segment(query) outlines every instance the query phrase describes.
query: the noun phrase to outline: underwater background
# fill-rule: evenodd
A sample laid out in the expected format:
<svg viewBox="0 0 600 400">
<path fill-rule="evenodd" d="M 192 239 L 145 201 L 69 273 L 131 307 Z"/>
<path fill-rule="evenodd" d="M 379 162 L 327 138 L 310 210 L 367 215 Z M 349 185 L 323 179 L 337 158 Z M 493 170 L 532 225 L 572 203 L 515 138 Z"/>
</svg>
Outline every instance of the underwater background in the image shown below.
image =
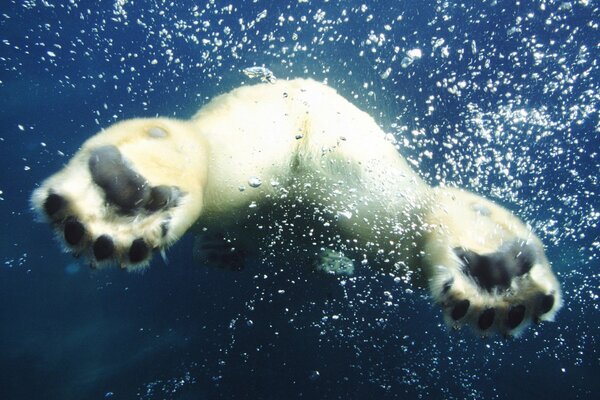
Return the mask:
<svg viewBox="0 0 600 400">
<path fill-rule="evenodd" d="M 598 0 L 480 1 L 388 0 L 384 1 L 232 0 L 186 1 L 164 0 L 3 0 L 0 5 L 0 399 L 372 399 L 424 398 L 429 399 L 594 399 L 600 397 L 600 226 L 600 119 L 600 6 Z M 452 332 L 445 327 L 440 310 L 430 304 L 426 291 L 394 277 L 360 266 L 354 278 L 319 276 L 305 266 L 289 262 L 249 265 L 242 271 L 225 271 L 192 261 L 193 237 L 187 236 L 170 249 L 167 263 L 157 256 L 143 275 L 114 269 L 91 270 L 60 250 L 47 225 L 36 223 L 28 202 L 35 185 L 65 164 L 86 138 L 117 120 L 143 116 L 189 117 L 210 98 L 242 84 L 255 83 L 240 71 L 249 66 L 266 66 L 280 79 L 303 76 L 325 81 L 374 117 L 398 142 L 402 152 L 430 184 L 460 185 L 503 204 L 531 224 L 541 238 L 563 287 L 564 306 L 554 322 L 528 328 L 520 339 L 478 338 L 467 330 Z"/>
</svg>

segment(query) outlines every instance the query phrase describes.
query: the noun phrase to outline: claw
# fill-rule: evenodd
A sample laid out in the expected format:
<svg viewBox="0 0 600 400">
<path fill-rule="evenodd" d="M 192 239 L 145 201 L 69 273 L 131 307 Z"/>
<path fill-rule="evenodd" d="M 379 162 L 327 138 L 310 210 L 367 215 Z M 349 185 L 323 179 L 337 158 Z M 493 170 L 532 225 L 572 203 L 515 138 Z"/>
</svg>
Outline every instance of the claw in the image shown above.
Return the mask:
<svg viewBox="0 0 600 400">
<path fill-rule="evenodd" d="M 169 262 L 165 251 L 164 249 L 161 249 L 160 252 L 161 257 L 163 260 L 166 266 Z"/>
<path fill-rule="evenodd" d="M 451 279 L 447 281 L 443 284 L 442 293 L 442 295 L 444 295 L 448 293 L 452 286 L 454 282 L 454 279 Z"/>
</svg>

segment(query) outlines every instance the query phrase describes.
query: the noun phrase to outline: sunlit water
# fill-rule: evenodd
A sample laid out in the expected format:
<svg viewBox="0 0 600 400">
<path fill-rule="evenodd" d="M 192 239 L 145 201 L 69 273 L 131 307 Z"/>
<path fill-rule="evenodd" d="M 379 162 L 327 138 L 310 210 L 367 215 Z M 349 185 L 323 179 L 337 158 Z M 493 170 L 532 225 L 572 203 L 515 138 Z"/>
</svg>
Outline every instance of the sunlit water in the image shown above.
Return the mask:
<svg viewBox="0 0 600 400">
<path fill-rule="evenodd" d="M 154 1 L 5 0 L 0 6 L 0 263 L 0 399 L 192 399 L 215 398 L 281 399 L 452 398 L 597 398 L 600 388 L 599 329 L 600 175 L 599 4 L 596 0 L 550 1 L 265 1 Z M 563 287 L 565 304 L 555 322 L 528 329 L 520 340 L 479 339 L 467 332 L 447 332 L 438 309 L 430 305 L 427 293 L 405 282 L 358 265 L 354 278 L 327 277 L 301 265 L 268 262 L 251 265 L 236 273 L 193 264 L 191 236 L 184 239 L 170 250 L 168 266 L 157 257 L 146 274 L 129 274 L 114 270 L 91 271 L 60 251 L 46 226 L 34 223 L 27 198 L 37 183 L 64 164 L 84 139 L 108 124 L 128 117 L 160 115 L 186 118 L 211 97 L 254 80 L 241 72 L 251 66 L 267 66 L 277 78 L 308 77 L 326 81 L 376 118 L 384 130 L 396 138 L 400 150 L 430 184 L 457 184 L 498 201 L 532 224 L 544 242 Z"/>
</svg>

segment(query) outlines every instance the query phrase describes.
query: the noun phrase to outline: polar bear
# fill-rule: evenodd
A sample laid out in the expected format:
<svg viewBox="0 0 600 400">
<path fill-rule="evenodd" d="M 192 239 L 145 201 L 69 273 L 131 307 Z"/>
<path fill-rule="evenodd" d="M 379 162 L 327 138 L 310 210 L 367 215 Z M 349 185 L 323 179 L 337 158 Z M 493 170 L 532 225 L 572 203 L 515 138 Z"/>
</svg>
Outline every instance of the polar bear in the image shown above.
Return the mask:
<svg viewBox="0 0 600 400">
<path fill-rule="evenodd" d="M 165 118 L 130 119 L 114 125 L 88 139 L 63 169 L 47 179 L 33 193 L 31 203 L 38 215 L 53 227 L 66 249 L 97 267 L 115 263 L 128 270 L 140 270 L 148 264 L 153 251 L 163 252 L 189 230 L 199 233 L 199 252 L 210 255 L 208 262 L 239 267 L 266 229 L 293 232 L 286 240 L 305 250 L 304 255 L 314 258 L 317 269 L 351 274 L 355 262 L 371 265 L 428 287 L 434 301 L 441 306 L 446 322 L 452 327 L 469 326 L 483 336 L 495 333 L 516 336 L 532 321 L 552 320 L 562 303 L 559 284 L 544 253 L 543 246 L 530 227 L 503 208 L 479 196 L 456 188 L 429 187 L 410 167 L 374 120 L 326 85 L 306 78 L 240 87 L 209 102 L 188 121 Z"/>
</svg>

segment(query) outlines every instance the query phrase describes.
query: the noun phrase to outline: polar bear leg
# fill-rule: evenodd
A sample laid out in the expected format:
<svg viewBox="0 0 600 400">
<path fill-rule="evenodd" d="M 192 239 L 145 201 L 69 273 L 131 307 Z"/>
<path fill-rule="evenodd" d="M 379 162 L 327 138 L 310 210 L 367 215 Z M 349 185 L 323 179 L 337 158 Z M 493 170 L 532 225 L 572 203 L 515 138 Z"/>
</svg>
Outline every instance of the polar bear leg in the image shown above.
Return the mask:
<svg viewBox="0 0 600 400">
<path fill-rule="evenodd" d="M 560 286 L 545 256 L 541 242 L 526 225 L 505 209 L 479 196 L 460 190 L 439 188 L 434 190 L 433 212 L 429 216 L 430 230 L 426 237 L 424 250 L 431 294 L 435 301 L 442 307 L 447 324 L 456 329 L 466 324 L 484 336 L 497 332 L 509 336 L 518 336 L 530 322 L 539 322 L 552 319 L 562 304 Z"/>
<path fill-rule="evenodd" d="M 124 268 L 137 268 L 148 264 L 152 250 L 163 250 L 183 235 L 198 217 L 202 206 L 200 186 L 205 169 L 201 140 L 199 136 L 191 132 L 185 123 L 166 119 L 142 119 L 126 121 L 116 125 L 88 140 L 63 169 L 49 178 L 33 193 L 31 201 L 33 208 L 42 220 L 49 222 L 68 251 L 87 260 L 93 267 L 116 262 Z"/>
</svg>

